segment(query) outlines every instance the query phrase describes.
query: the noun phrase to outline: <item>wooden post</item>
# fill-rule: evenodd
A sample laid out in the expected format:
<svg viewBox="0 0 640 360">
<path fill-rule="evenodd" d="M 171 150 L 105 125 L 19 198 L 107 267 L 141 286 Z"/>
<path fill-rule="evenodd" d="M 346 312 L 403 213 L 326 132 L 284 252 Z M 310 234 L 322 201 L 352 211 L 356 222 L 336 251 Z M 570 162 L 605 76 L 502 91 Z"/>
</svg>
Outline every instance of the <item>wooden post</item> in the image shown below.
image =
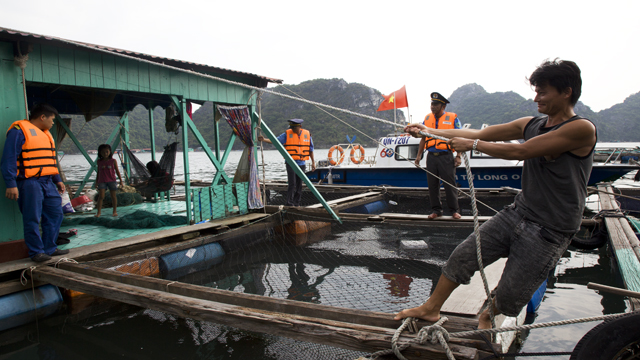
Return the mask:
<svg viewBox="0 0 640 360">
<path fill-rule="evenodd" d="M 153 115 L 154 110 L 153 103 L 149 102 L 148 108 L 149 114 L 150 137 L 151 151 L 151 157 L 152 161 L 156 161 L 156 151 L 155 140 L 154 119 L 154 113 Z"/>
<path fill-rule="evenodd" d="M 182 116 L 183 121 L 182 132 L 183 150 L 184 168 L 185 190 L 185 198 L 187 210 L 187 224 L 190 224 L 193 219 L 193 215 L 191 211 L 191 207 L 190 178 L 189 162 L 188 149 L 189 149 L 188 142 L 188 130 L 189 116 L 186 110 L 186 101 L 183 97 L 180 102 L 180 108 Z"/>
</svg>

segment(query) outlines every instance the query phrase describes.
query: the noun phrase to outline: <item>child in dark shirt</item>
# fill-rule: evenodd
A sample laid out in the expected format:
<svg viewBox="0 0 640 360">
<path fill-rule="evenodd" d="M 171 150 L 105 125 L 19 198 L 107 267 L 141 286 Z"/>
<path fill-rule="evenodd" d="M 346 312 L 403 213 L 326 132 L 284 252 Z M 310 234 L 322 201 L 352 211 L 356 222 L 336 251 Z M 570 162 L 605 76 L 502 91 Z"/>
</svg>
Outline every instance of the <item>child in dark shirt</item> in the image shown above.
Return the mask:
<svg viewBox="0 0 640 360">
<path fill-rule="evenodd" d="M 117 188 L 116 177 L 116 173 L 120 181 L 120 186 L 124 185 L 120 174 L 116 160 L 112 158 L 113 154 L 110 144 L 103 144 L 98 147 L 97 174 L 97 181 L 96 181 L 99 192 L 99 196 L 97 206 L 97 212 L 96 217 L 100 217 L 101 213 L 102 203 L 105 196 L 106 189 L 109 188 L 113 206 L 113 216 L 118 216 L 117 211 L 117 201 L 116 192 Z"/>
</svg>

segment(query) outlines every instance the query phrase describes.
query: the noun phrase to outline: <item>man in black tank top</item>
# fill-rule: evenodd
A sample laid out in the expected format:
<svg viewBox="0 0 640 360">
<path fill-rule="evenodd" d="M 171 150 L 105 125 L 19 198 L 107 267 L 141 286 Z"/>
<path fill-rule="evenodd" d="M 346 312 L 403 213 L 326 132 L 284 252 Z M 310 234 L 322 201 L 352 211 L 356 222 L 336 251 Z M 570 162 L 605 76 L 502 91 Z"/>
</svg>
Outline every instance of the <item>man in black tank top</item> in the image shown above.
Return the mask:
<svg viewBox="0 0 640 360">
<path fill-rule="evenodd" d="M 416 137 L 421 130 L 451 139 L 448 143 L 458 152 L 477 150 L 495 157 L 514 160 L 524 160 L 522 190 L 513 203 L 479 227 L 483 265 L 487 266 L 500 258 L 508 258 L 501 278 L 495 290 L 494 313 L 516 317 L 548 275 L 568 246 L 573 235 L 579 228 L 587 192 L 587 182 L 591 171 L 593 152 L 597 139 L 595 124 L 575 114 L 574 107 L 580 97 L 582 82 L 578 66 L 569 60 L 544 61 L 528 78 L 536 93 L 535 101 L 542 116 L 520 118 L 508 123 L 486 127 L 482 129 L 436 130 L 413 124 L 404 129 Z M 443 304 L 458 284 L 467 284 L 472 276 L 479 268 L 476 258 L 475 234 L 471 235 L 456 248 L 443 268 L 443 272 L 431 297 L 421 306 L 401 311 L 395 318 L 417 317 L 429 321 L 438 321 Z M 480 315 L 479 329 L 491 328 L 488 309 Z M 505 141 L 523 139 L 523 143 L 497 143 L 494 141 Z"/>
</svg>

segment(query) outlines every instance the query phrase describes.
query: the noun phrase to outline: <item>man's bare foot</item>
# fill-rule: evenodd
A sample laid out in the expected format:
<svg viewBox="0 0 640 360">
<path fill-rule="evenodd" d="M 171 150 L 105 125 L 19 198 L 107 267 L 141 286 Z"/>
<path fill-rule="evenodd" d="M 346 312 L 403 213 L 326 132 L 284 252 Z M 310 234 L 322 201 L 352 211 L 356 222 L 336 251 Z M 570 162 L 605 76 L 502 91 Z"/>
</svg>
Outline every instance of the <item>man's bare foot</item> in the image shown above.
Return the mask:
<svg viewBox="0 0 640 360">
<path fill-rule="evenodd" d="M 478 329 L 491 329 L 492 327 L 490 316 L 491 315 L 487 312 L 489 311 L 485 311 L 479 316 L 478 321 L 479 321 L 478 325 Z"/>
<path fill-rule="evenodd" d="M 461 219 L 462 216 L 458 213 L 456 212 L 452 214 L 452 218 L 455 219 Z"/>
<path fill-rule="evenodd" d="M 118 216 L 117 212 L 114 212 L 113 215 L 115 217 L 117 217 Z"/>
<path fill-rule="evenodd" d="M 430 220 L 436 219 L 436 218 L 441 216 L 442 215 L 436 212 L 434 212 L 428 216 L 428 219 L 432 219 Z"/>
<path fill-rule="evenodd" d="M 408 317 L 412 317 L 420 319 L 431 322 L 437 322 L 440 318 L 439 312 L 430 312 L 419 307 L 414 307 L 416 308 L 405 309 L 401 311 L 395 315 L 394 320 L 401 320 Z"/>
</svg>

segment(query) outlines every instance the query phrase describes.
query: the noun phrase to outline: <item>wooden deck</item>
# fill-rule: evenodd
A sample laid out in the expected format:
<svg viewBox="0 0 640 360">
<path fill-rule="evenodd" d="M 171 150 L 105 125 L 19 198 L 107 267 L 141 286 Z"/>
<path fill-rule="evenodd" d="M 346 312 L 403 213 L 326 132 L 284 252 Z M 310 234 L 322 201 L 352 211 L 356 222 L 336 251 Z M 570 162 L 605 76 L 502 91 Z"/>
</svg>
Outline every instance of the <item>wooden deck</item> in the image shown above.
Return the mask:
<svg viewBox="0 0 640 360">
<path fill-rule="evenodd" d="M 636 292 L 640 292 L 640 243 L 631 226 L 626 218 L 620 216 L 622 214 L 615 200 L 614 192 L 611 186 L 606 186 L 602 185 L 597 188 L 603 191 L 599 193 L 600 204 L 602 209 L 612 216 L 605 216 L 604 220 L 609 234 L 610 243 L 617 262 L 619 271 L 627 290 Z M 628 297 L 633 311 L 640 309 L 640 299 Z"/>
<path fill-rule="evenodd" d="M 66 255 L 55 257 L 51 260 L 43 263 L 37 264 L 28 258 L 24 259 L 7 262 L 0 264 L 0 275 L 16 271 L 20 271 L 35 265 L 45 265 L 55 263 L 61 258 L 80 259 L 87 258 L 91 256 L 106 256 L 119 250 L 124 251 L 134 251 L 138 249 L 142 246 L 146 247 L 153 246 L 155 241 L 169 238 L 179 236 L 183 238 L 189 234 L 197 233 L 214 230 L 220 228 L 227 227 L 233 224 L 244 224 L 262 219 L 268 215 L 261 213 L 251 213 L 246 215 L 240 215 L 196 225 L 187 225 L 173 228 L 166 230 L 162 230 L 134 236 L 70 249 L 70 253 Z"/>
</svg>

